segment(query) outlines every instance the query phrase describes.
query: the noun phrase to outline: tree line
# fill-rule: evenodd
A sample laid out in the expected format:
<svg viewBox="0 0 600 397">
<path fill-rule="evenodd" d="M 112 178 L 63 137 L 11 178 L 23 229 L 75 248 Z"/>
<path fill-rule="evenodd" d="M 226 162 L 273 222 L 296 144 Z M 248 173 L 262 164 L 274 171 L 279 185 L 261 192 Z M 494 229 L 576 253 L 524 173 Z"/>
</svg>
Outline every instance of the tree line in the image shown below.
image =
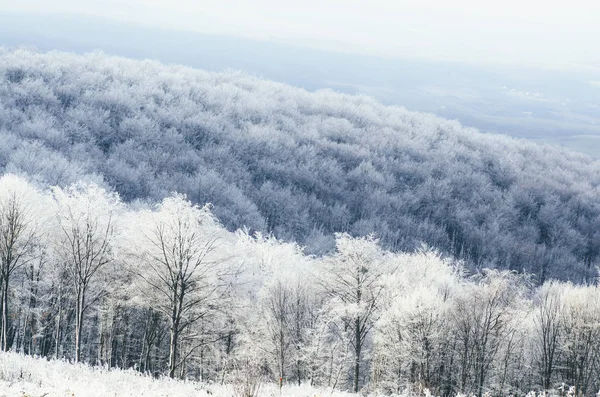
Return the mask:
<svg viewBox="0 0 600 397">
<path fill-rule="evenodd" d="M 258 380 L 287 383 L 308 384 L 348 390 L 389 394 L 410 391 L 444 396 L 525 394 L 530 391 L 554 391 L 566 387 L 580 395 L 593 395 L 600 387 L 600 290 L 596 283 L 577 285 L 567 282 L 550 281 L 538 286 L 530 276 L 505 270 L 484 270 L 470 275 L 462 262 L 448 259 L 426 246 L 411 254 L 386 251 L 375 236 L 353 237 L 347 234 L 336 234 L 336 250 L 324 256 L 307 255 L 298 245 L 246 230 L 228 231 L 212 213 L 210 204 L 201 207 L 174 193 L 157 204 L 138 202 L 125 205 L 117 194 L 90 183 L 79 183 L 66 187 L 41 188 L 12 173 L 0 177 L 0 345 L 3 350 L 116 368 L 131 368 L 150 375 L 243 385 L 243 391 L 256 390 Z"/>
<path fill-rule="evenodd" d="M 305 246 L 308 252 L 321 255 L 334 251 L 336 231 L 356 236 L 376 233 L 385 249 L 412 253 L 424 242 L 464 262 L 471 271 L 488 267 L 535 274 L 538 284 L 554 277 L 579 283 L 592 282 L 600 256 L 600 165 L 595 159 L 554 147 L 478 132 L 448 120 L 383 105 L 367 97 L 343 95 L 329 91 L 310 92 L 235 72 L 213 73 L 149 61 L 136 61 L 95 53 L 81 56 L 56 52 L 44 54 L 24 50 L 0 50 L 0 173 L 26 174 L 41 182 L 64 187 L 83 179 L 117 191 L 124 201 L 146 200 L 159 201 L 178 190 L 196 204 L 211 202 L 213 212 L 230 232 L 243 227 Z"/>
</svg>

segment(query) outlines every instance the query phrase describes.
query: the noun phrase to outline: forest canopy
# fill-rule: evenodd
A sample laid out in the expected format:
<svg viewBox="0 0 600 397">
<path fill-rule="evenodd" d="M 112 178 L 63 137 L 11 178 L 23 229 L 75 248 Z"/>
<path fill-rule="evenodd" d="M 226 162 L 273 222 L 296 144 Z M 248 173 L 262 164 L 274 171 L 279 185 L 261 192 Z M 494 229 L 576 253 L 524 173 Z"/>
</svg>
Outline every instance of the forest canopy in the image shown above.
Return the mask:
<svg viewBox="0 0 600 397">
<path fill-rule="evenodd" d="M 480 132 L 434 116 L 383 105 L 368 97 L 343 95 L 327 90 L 311 92 L 232 71 L 213 73 L 150 61 L 136 61 L 96 53 L 81 55 L 0 49 L 0 173 L 22 174 L 41 185 L 68 186 L 79 181 L 93 182 L 118 193 L 125 202 L 157 202 L 177 191 L 196 204 L 212 203 L 212 213 L 229 231 L 243 227 L 305 246 L 308 253 L 324 254 L 333 251 L 336 231 L 362 237 L 374 232 L 385 249 L 412 252 L 424 243 L 464 262 L 473 270 L 484 268 L 508 269 L 534 274 L 537 284 L 554 277 L 583 283 L 595 277 L 600 251 L 600 163 L 589 157 L 555 147 Z"/>
</svg>

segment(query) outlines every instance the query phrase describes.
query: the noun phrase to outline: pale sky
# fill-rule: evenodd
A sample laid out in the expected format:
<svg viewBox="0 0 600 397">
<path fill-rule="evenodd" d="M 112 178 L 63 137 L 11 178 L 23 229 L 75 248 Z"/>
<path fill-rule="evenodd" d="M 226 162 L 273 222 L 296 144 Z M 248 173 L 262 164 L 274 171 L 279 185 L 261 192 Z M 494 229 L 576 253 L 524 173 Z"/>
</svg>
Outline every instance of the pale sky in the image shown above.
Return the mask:
<svg viewBox="0 0 600 397">
<path fill-rule="evenodd" d="M 313 47 L 393 57 L 408 57 L 523 66 L 568 67 L 589 67 L 600 68 L 600 1 L 580 0 L 494 0 L 397 0 L 393 1 L 381 0 L 227 0 L 205 1 L 179 0 L 19 0 L 0 0 L 0 10 L 79 13 L 166 28 L 299 43 Z"/>
</svg>

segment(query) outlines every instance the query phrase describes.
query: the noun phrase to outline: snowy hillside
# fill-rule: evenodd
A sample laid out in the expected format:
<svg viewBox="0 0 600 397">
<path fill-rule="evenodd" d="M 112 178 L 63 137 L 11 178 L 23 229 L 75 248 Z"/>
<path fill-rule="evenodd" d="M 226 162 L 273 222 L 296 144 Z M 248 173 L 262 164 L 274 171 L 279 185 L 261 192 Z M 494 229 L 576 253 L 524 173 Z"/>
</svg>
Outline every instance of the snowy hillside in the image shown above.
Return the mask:
<svg viewBox="0 0 600 397">
<path fill-rule="evenodd" d="M 276 382 L 281 379 L 289 396 L 336 395 L 324 391 L 392 394 L 427 389 L 437 396 L 525 394 L 532 390 L 554 392 L 564 383 L 588 397 L 600 389 L 600 286 L 596 283 L 600 244 L 600 162 L 555 148 L 481 134 L 441 119 L 379 104 L 369 99 L 326 92 L 312 93 L 234 73 L 217 74 L 93 54 L 87 56 L 0 51 L 0 213 L 0 350 L 97 365 L 112 371 L 32 361 L 18 356 L 5 355 L 3 391 L 76 395 L 174 395 L 203 395 L 189 380 L 231 387 L 209 387 L 219 397 L 256 397 L 256 379 L 266 380 L 259 396 L 278 396 Z M 181 380 L 156 382 L 141 373 Z M 292 388 L 293 384 L 309 384 L 321 389 Z M 320 256 L 303 245 L 322 247 Z M 557 282 L 558 277 L 586 283 Z"/>
<path fill-rule="evenodd" d="M 0 397 L 26 396 L 31 397 L 158 397 L 223 397 L 240 396 L 235 388 L 229 385 L 225 386 L 182 381 L 165 378 L 155 379 L 142 375 L 138 371 L 113 369 L 109 371 L 103 368 L 92 368 L 82 364 L 75 365 L 62 361 L 40 359 L 13 353 L 0 353 Z M 258 396 L 307 397 L 319 396 L 340 397 L 349 397 L 350 393 L 313 388 L 309 386 L 284 386 L 281 395 L 276 384 L 262 384 L 258 392 Z"/>
<path fill-rule="evenodd" d="M 175 190 L 198 204 L 212 203 L 215 216 L 230 230 L 245 227 L 308 247 L 309 253 L 324 254 L 334 249 L 334 232 L 347 232 L 355 236 L 376 233 L 384 247 L 396 251 L 414 251 L 424 242 L 455 258 L 464 259 L 473 270 L 491 266 L 537 274 L 539 283 L 551 277 L 579 282 L 591 280 L 600 261 L 600 163 L 587 156 L 552 147 L 490 134 L 483 134 L 452 121 L 381 104 L 368 97 L 343 95 L 329 91 L 311 92 L 234 72 L 216 73 L 147 61 L 137 61 L 95 53 L 82 56 L 55 52 L 46 54 L 0 50 L 0 173 L 13 172 L 53 185 L 67 186 L 80 180 L 93 180 L 117 191 L 126 202 L 142 198 L 158 202 Z"/>
</svg>

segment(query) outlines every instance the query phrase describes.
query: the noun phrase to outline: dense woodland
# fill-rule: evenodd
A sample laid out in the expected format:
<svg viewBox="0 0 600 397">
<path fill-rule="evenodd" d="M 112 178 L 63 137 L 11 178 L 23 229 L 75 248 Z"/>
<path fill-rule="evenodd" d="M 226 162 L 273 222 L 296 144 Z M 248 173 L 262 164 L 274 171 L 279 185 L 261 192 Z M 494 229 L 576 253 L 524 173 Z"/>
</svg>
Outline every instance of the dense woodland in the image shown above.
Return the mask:
<svg viewBox="0 0 600 397">
<path fill-rule="evenodd" d="M 118 196 L 94 184 L 80 183 L 66 187 L 40 188 L 10 173 L 0 178 L 0 349 L 114 368 L 130 368 L 154 376 L 165 376 L 236 385 L 236 394 L 241 397 L 259 396 L 261 382 L 279 382 L 385 394 L 412 392 L 452 397 L 460 392 L 476 395 L 524 395 L 533 389 L 592 396 L 600 389 L 600 290 L 596 284 L 580 285 L 550 280 L 537 287 L 533 278 L 507 270 L 485 270 L 468 276 L 462 263 L 442 258 L 440 254 L 424 246 L 413 254 L 385 251 L 374 236 L 357 237 L 336 233 L 336 249 L 321 257 L 306 255 L 298 245 L 244 230 L 229 231 L 213 216 L 210 206 L 199 207 L 176 193 L 154 205 L 124 204 Z"/>
<path fill-rule="evenodd" d="M 588 157 L 552 147 L 480 133 L 434 116 L 383 106 L 370 99 L 321 91 L 313 93 L 234 72 L 214 73 L 93 54 L 83 56 L 0 50 L 0 249 L 0 349 L 114 368 L 129 368 L 151 375 L 233 384 L 239 397 L 256 396 L 262 381 L 388 394 L 413 392 L 443 396 L 465 394 L 517 395 L 544 390 L 592 396 L 600 389 L 600 293 L 597 282 L 600 247 L 600 163 Z"/>
<path fill-rule="evenodd" d="M 499 136 L 486 135 L 447 120 L 382 105 L 367 97 L 342 95 L 329 91 L 309 92 L 236 72 L 212 73 L 148 61 L 134 61 L 96 53 L 82 56 L 60 53 L 40 54 L 24 50 L 0 51 L 0 172 L 30 176 L 36 182 L 65 187 L 78 181 L 94 182 L 118 193 L 126 203 L 158 202 L 176 190 L 198 205 L 213 203 L 212 212 L 230 232 L 243 227 L 305 246 L 306 252 L 321 255 L 333 252 L 336 231 L 360 237 L 374 232 L 384 248 L 396 252 L 415 252 L 423 242 L 439 250 L 443 255 L 462 260 L 470 271 L 486 268 L 507 269 L 533 274 L 535 284 L 554 278 L 587 284 L 593 282 L 600 255 L 600 163 L 584 155 Z"/>
</svg>

